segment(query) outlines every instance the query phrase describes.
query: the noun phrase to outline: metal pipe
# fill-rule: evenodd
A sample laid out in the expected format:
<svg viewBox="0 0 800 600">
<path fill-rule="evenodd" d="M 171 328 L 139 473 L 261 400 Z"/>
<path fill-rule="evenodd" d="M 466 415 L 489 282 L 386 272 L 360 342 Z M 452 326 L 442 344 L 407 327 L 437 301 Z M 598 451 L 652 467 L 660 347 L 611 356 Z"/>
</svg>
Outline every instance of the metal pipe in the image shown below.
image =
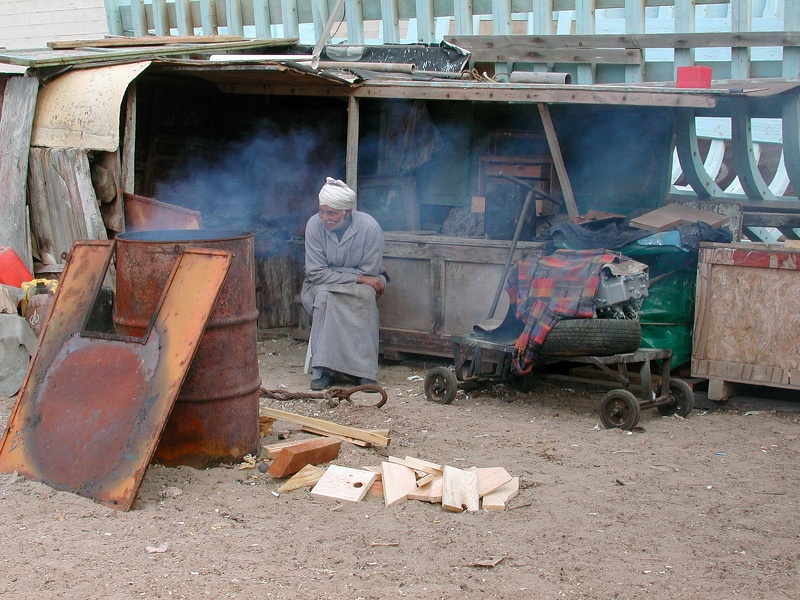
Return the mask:
<svg viewBox="0 0 800 600">
<path fill-rule="evenodd" d="M 378 72 L 413 74 L 416 70 L 416 65 L 412 64 L 396 63 L 381 63 L 353 61 L 319 61 L 318 69 L 360 69 Z"/>
<path fill-rule="evenodd" d="M 503 273 L 501 278 L 487 318 L 487 320 L 493 318 L 505 283 L 516 248 L 518 242 L 521 234 L 525 219 L 527 215 L 534 197 L 535 188 L 529 191 L 525 199 L 511 244 L 509 252 L 503 269 Z"/>
<path fill-rule="evenodd" d="M 570 84 L 572 81 L 572 76 L 568 73 L 542 72 L 519 71 L 515 71 L 510 74 L 509 79 L 509 83 L 523 83 L 546 84 Z"/>
<path fill-rule="evenodd" d="M 498 176 L 530 190 L 543 198 L 562 206 L 565 206 L 563 201 L 552 196 L 528 183 L 513 176 L 500 172 Z"/>
</svg>

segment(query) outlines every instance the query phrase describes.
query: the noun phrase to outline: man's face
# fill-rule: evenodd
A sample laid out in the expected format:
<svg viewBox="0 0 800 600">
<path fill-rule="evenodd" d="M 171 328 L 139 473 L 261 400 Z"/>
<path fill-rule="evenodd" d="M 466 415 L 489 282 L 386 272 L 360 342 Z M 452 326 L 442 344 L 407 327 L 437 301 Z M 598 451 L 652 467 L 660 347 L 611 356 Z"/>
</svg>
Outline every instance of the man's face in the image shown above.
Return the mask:
<svg viewBox="0 0 800 600">
<path fill-rule="evenodd" d="M 349 211 L 345 210 L 336 210 L 324 205 L 320 205 L 319 210 L 319 215 L 322 220 L 325 229 L 330 231 L 336 228 L 346 216 Z"/>
</svg>

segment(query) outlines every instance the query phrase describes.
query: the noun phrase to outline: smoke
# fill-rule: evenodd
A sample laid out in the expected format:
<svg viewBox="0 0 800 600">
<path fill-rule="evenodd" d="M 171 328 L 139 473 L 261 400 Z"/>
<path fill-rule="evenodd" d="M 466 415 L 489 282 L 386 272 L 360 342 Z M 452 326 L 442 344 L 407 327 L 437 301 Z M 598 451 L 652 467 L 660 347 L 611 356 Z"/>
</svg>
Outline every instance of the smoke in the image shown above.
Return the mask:
<svg viewBox="0 0 800 600">
<path fill-rule="evenodd" d="M 273 237 L 278 233 L 290 236 L 298 234 L 317 205 L 317 193 L 328 175 L 339 177 L 343 175 L 337 165 L 340 152 L 326 147 L 324 129 L 319 123 L 283 130 L 275 122 L 263 121 L 244 139 L 213 145 L 208 142 L 198 142 L 185 148 L 166 179 L 157 183 L 155 198 L 160 201 L 202 211 L 204 228 L 254 231 L 257 237 Z"/>
</svg>

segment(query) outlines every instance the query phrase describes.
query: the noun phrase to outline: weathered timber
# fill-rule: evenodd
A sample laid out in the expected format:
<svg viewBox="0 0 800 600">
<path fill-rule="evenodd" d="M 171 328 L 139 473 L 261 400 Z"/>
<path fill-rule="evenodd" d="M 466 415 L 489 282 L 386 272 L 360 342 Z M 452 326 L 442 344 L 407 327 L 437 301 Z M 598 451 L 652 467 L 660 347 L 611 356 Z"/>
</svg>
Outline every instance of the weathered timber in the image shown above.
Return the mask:
<svg viewBox="0 0 800 600">
<path fill-rule="evenodd" d="M 12 77 L 7 81 L 3 95 L 2 112 L 0 116 L 0 212 L 3 216 L 0 220 L 0 245 L 12 247 L 29 270 L 33 272 L 26 202 L 26 182 L 28 170 L 29 149 L 39 82 L 37 77 Z"/>
</svg>

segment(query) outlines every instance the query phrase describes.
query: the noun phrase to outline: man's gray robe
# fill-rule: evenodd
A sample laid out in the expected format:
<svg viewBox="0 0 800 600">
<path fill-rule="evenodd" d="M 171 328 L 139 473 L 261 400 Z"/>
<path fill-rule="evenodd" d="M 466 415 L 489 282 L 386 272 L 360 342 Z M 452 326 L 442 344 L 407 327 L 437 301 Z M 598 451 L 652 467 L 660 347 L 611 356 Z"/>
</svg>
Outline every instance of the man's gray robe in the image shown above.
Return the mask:
<svg viewBox="0 0 800 600">
<path fill-rule="evenodd" d="M 379 324 L 375 290 L 369 285 L 356 283 L 360 275 L 381 276 L 384 244 L 383 232 L 375 219 L 366 213 L 352 211 L 350 224 L 339 239 L 335 231 L 326 231 L 318 214 L 314 216 L 307 223 L 305 235 L 305 256 L 306 274 L 301 295 L 304 308 L 313 317 L 310 344 L 316 378 L 323 368 L 360 378 L 377 380 L 378 364 L 378 330 Z"/>
</svg>

